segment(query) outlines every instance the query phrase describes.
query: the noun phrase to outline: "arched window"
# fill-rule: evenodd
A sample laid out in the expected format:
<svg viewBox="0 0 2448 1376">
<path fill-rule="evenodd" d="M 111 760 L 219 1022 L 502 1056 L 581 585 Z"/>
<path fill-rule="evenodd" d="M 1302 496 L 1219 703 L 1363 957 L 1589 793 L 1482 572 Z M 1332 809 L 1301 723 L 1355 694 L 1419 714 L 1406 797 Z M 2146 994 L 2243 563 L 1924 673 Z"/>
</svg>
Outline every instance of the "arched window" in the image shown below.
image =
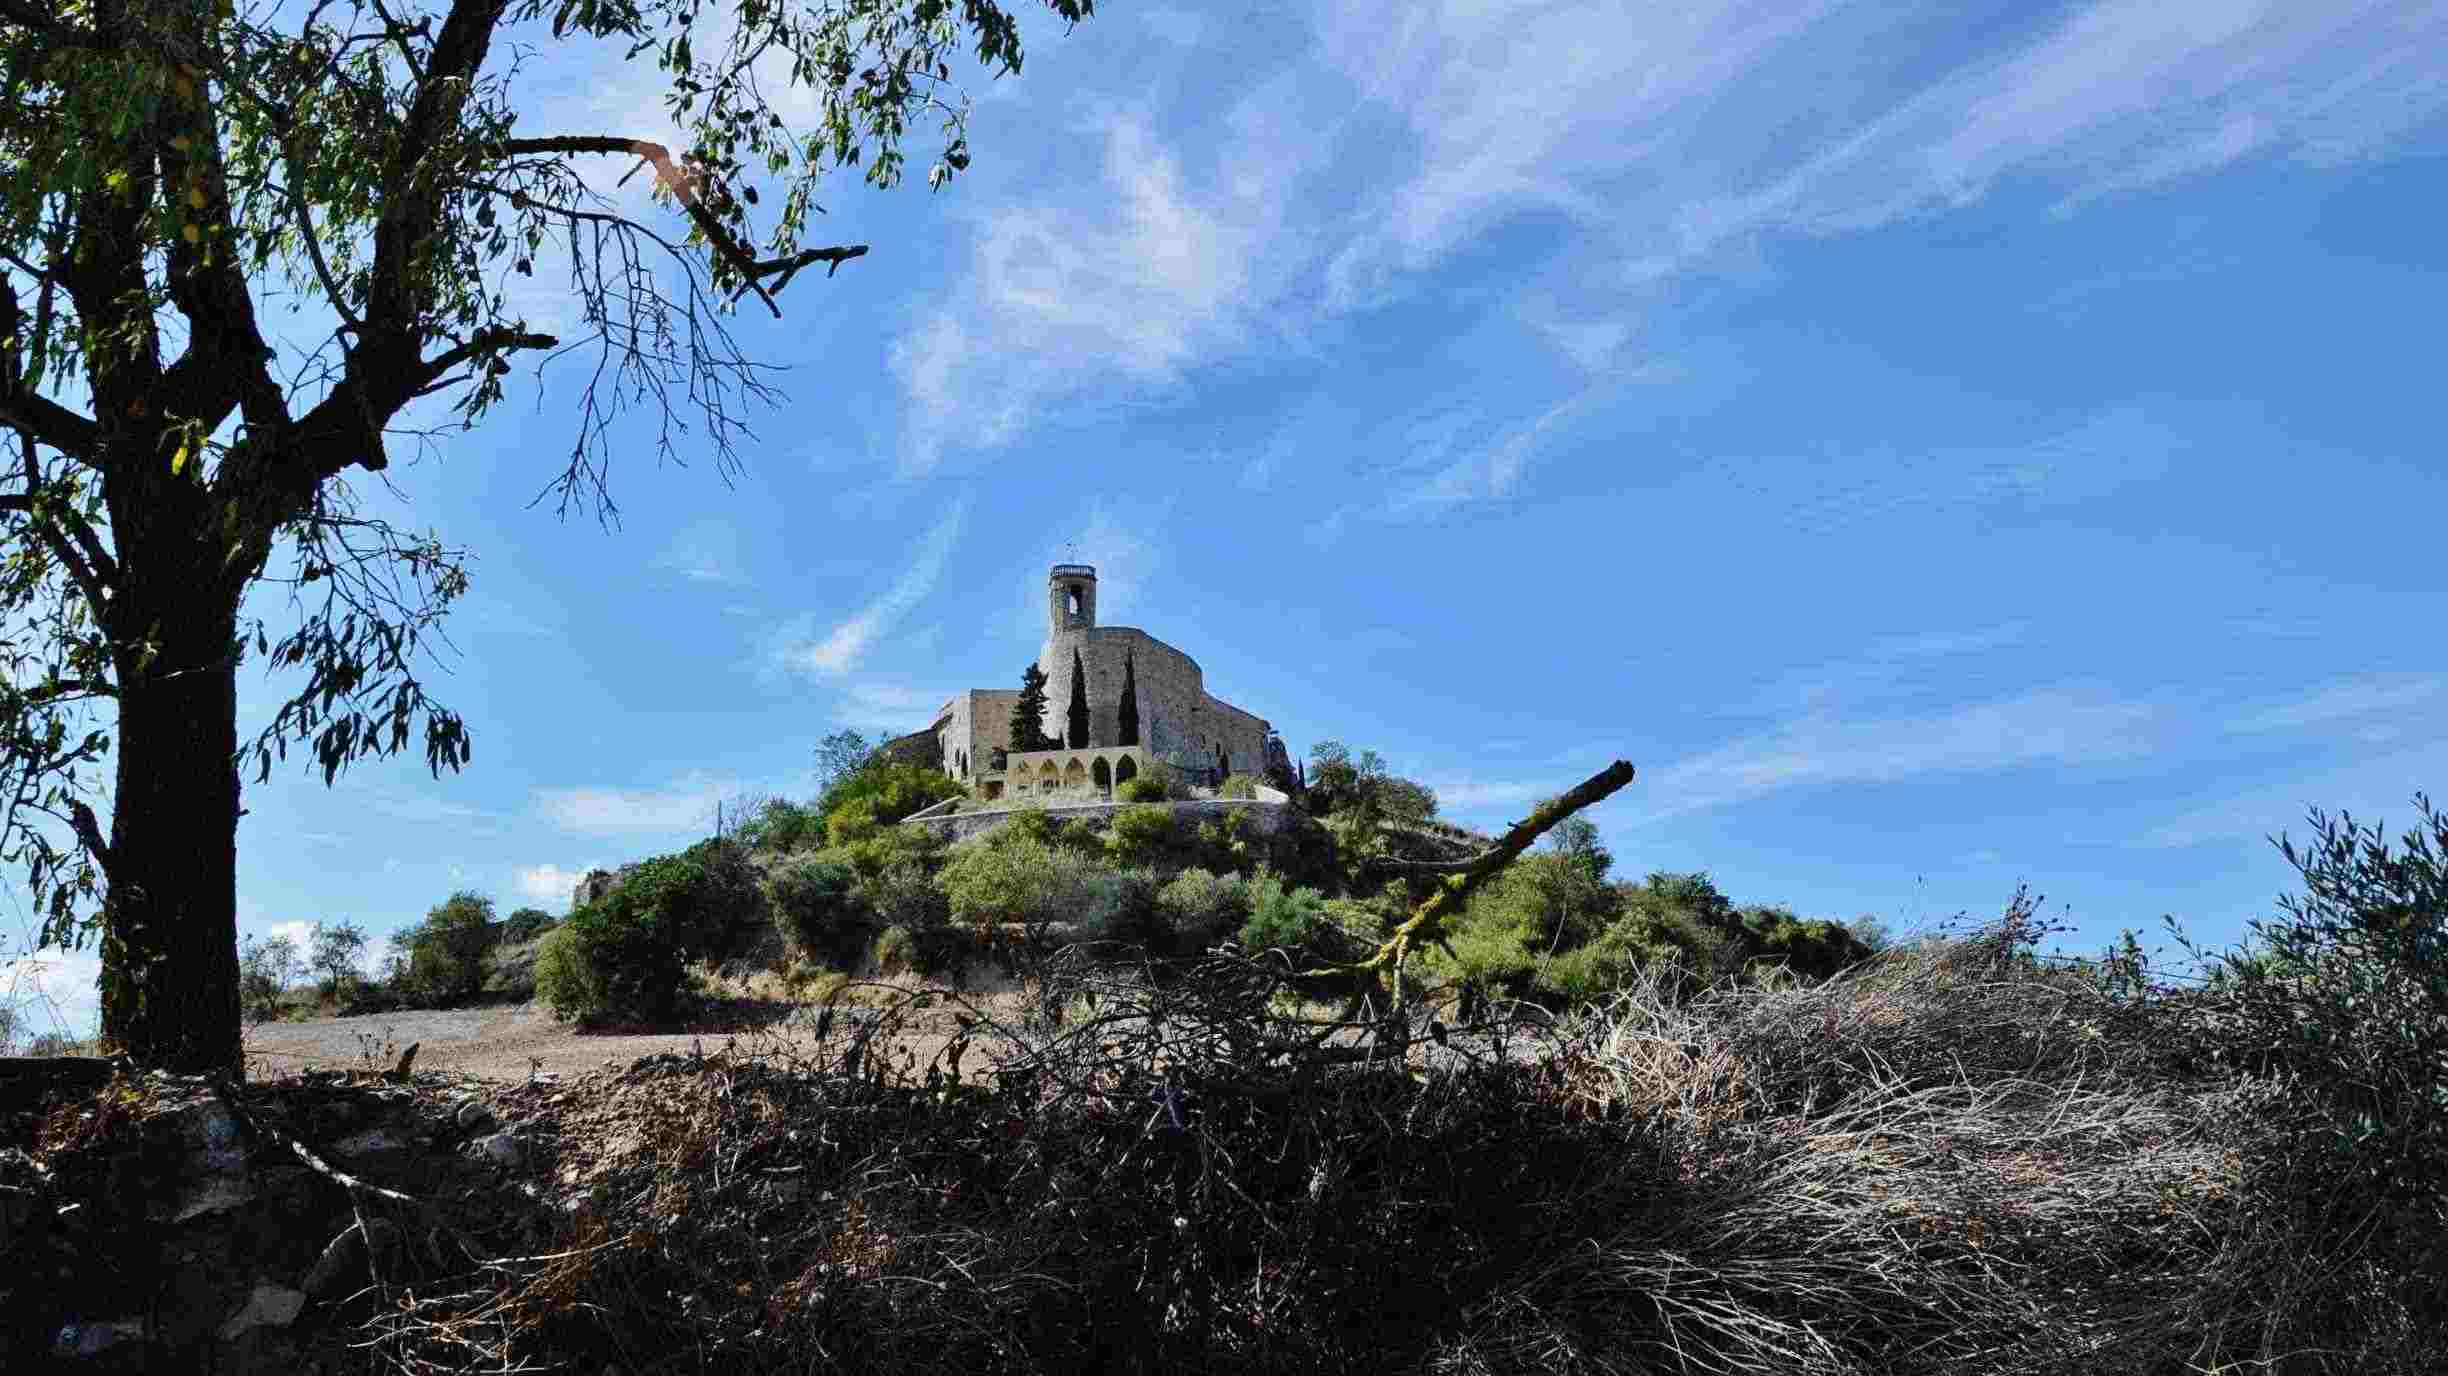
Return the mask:
<svg viewBox="0 0 2448 1376">
<path fill-rule="evenodd" d="M 1091 780 L 1099 794 L 1110 797 L 1113 784 L 1113 774 L 1104 758 L 1098 756 L 1093 765 L 1091 771 Z"/>
<path fill-rule="evenodd" d="M 1068 763 L 1063 772 L 1063 784 L 1067 790 L 1077 791 L 1085 787 L 1088 780 L 1088 772 L 1080 760 L 1074 757 Z"/>
<path fill-rule="evenodd" d="M 1136 777 L 1139 771 L 1133 758 L 1125 756 L 1118 763 L 1114 772 L 1114 782 L 1117 787 Z"/>
<path fill-rule="evenodd" d="M 1067 590 L 1067 608 L 1069 616 L 1078 617 L 1082 612 L 1080 590 L 1074 586 Z"/>
</svg>

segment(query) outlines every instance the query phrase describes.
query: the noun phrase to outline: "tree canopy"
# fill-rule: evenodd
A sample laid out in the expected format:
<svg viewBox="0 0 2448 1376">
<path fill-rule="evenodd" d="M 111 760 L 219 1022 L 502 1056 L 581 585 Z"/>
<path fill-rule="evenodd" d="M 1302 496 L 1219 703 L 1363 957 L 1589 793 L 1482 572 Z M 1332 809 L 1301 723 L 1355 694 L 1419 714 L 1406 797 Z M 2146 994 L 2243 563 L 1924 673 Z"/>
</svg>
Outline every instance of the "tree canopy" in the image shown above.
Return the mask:
<svg viewBox="0 0 2448 1376">
<path fill-rule="evenodd" d="M 840 269 L 868 245 L 808 242 L 820 182 L 842 168 L 881 188 L 902 181 L 912 123 L 933 121 L 942 137 L 925 177 L 937 187 L 968 165 L 967 104 L 953 81 L 964 52 L 993 76 L 1021 69 L 1020 23 L 993 0 L 425 0 L 0 0 L 0 430 L 15 452 L 0 456 L 0 856 L 24 867 L 49 945 L 101 934 L 104 1039 L 155 1065 L 233 1066 L 238 1052 L 234 873 L 242 759 L 263 779 L 291 744 L 307 744 L 327 784 L 353 760 L 403 750 L 415 732 L 436 775 L 470 760 L 466 723 L 430 695 L 416 668 L 466 579 L 458 551 L 359 514 L 348 480 L 387 472 L 412 405 L 469 427 L 509 396 L 516 361 L 583 358 L 569 460 L 538 492 L 614 515 L 605 481 L 613 418 L 632 406 L 660 412 L 662 450 L 693 422 L 727 475 L 748 407 L 780 395 L 724 324 L 737 304 L 769 309 L 808 268 Z M 597 52 L 655 65 L 682 147 L 619 127 L 540 127 L 532 72 Z M 252 742 L 237 740 L 235 671 L 248 656 L 305 679 Z M 547 334 L 522 310 L 524 280 L 558 263 L 582 324 Z M 299 619 L 283 637 L 241 614 L 248 589 L 265 579 L 288 586 Z M 648 172 L 656 210 L 633 214 L 591 170 Z M 1087 16 L 1092 0 L 1044 0 L 1065 23 Z M 93 807 L 110 766 L 108 834 Z M 266 319 L 284 299 L 296 320 Z"/>
</svg>

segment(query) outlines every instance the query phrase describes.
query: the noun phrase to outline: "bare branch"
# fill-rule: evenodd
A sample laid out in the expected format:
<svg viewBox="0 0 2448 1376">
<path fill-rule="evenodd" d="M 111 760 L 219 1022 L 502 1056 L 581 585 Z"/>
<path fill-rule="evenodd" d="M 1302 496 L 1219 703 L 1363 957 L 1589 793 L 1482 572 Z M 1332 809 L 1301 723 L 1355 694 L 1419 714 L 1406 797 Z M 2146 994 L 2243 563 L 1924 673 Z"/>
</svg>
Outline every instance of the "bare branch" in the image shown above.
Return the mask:
<svg viewBox="0 0 2448 1376">
<path fill-rule="evenodd" d="M 698 192 L 699 176 L 678 166 L 666 146 L 646 140 L 607 136 L 570 136 L 505 140 L 500 147 L 509 156 L 540 154 L 630 154 L 654 165 L 659 183 L 677 199 L 716 252 L 742 278 L 742 290 L 753 290 L 777 319 L 781 313 L 770 292 L 780 290 L 799 269 L 819 261 L 829 262 L 836 271 L 841 263 L 865 255 L 869 247 L 857 245 L 809 250 L 784 258 L 757 261 L 703 201 Z M 762 279 L 779 274 L 779 278 L 769 292 Z"/>
</svg>

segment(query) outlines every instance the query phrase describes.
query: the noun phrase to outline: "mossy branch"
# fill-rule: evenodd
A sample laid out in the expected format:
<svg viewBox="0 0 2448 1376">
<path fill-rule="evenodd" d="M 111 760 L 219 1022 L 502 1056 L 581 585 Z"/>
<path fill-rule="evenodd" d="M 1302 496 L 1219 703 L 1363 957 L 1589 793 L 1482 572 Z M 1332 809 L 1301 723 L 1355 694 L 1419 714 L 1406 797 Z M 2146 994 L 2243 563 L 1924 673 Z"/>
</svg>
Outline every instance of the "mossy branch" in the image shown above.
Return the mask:
<svg viewBox="0 0 2448 1376">
<path fill-rule="evenodd" d="M 1349 976 L 1387 972 L 1395 976 L 1413 945 L 1444 940 L 1444 923 L 1478 886 L 1507 866 L 1543 834 L 1573 814 L 1604 799 L 1632 781 L 1636 770 L 1630 762 L 1619 760 L 1566 793 L 1539 807 L 1459 872 L 1446 876 L 1435 890 L 1366 960 L 1300 972 L 1302 978 Z M 1400 979 L 1391 979 L 1398 1005 L 1400 996 Z"/>
</svg>

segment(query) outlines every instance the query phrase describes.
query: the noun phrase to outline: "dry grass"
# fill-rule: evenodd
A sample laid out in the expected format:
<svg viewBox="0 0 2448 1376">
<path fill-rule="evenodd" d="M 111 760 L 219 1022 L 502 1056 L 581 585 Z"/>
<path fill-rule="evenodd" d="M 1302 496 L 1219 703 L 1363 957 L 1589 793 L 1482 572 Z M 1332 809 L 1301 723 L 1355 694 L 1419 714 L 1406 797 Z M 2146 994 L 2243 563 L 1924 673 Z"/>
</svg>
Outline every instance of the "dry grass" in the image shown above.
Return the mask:
<svg viewBox="0 0 2448 1376">
<path fill-rule="evenodd" d="M 1822 987 L 1726 988 L 1677 1004 L 1669 970 L 1556 1027 L 1499 1012 L 1471 1029 L 1389 1020 L 1337 1025 L 1263 965 L 1225 958 L 1186 970 L 1120 969 L 1066 954 L 1021 990 L 972 995 L 881 984 L 847 986 L 798 1049 L 649 1061 L 544 1112 L 561 1190 L 582 1198 L 555 1253 L 418 1294 L 454 1294 L 502 1335 L 485 1360 L 572 1368 L 923 1371 L 1309 1371 L 1797 1373 L 2420 1373 L 2448 1368 L 2437 1268 L 2383 1248 L 2353 1200 L 2290 1147 L 2304 1104 L 2289 1083 L 2187 1070 L 2176 1010 L 2110 1001 L 2081 979 L 2013 967 L 1977 940 L 1915 946 Z M 901 1019 L 967 1021 L 932 1062 L 876 1055 Z M 388 1318 L 395 1362 L 454 1370 L 449 1343 L 416 1343 Z"/>
</svg>

